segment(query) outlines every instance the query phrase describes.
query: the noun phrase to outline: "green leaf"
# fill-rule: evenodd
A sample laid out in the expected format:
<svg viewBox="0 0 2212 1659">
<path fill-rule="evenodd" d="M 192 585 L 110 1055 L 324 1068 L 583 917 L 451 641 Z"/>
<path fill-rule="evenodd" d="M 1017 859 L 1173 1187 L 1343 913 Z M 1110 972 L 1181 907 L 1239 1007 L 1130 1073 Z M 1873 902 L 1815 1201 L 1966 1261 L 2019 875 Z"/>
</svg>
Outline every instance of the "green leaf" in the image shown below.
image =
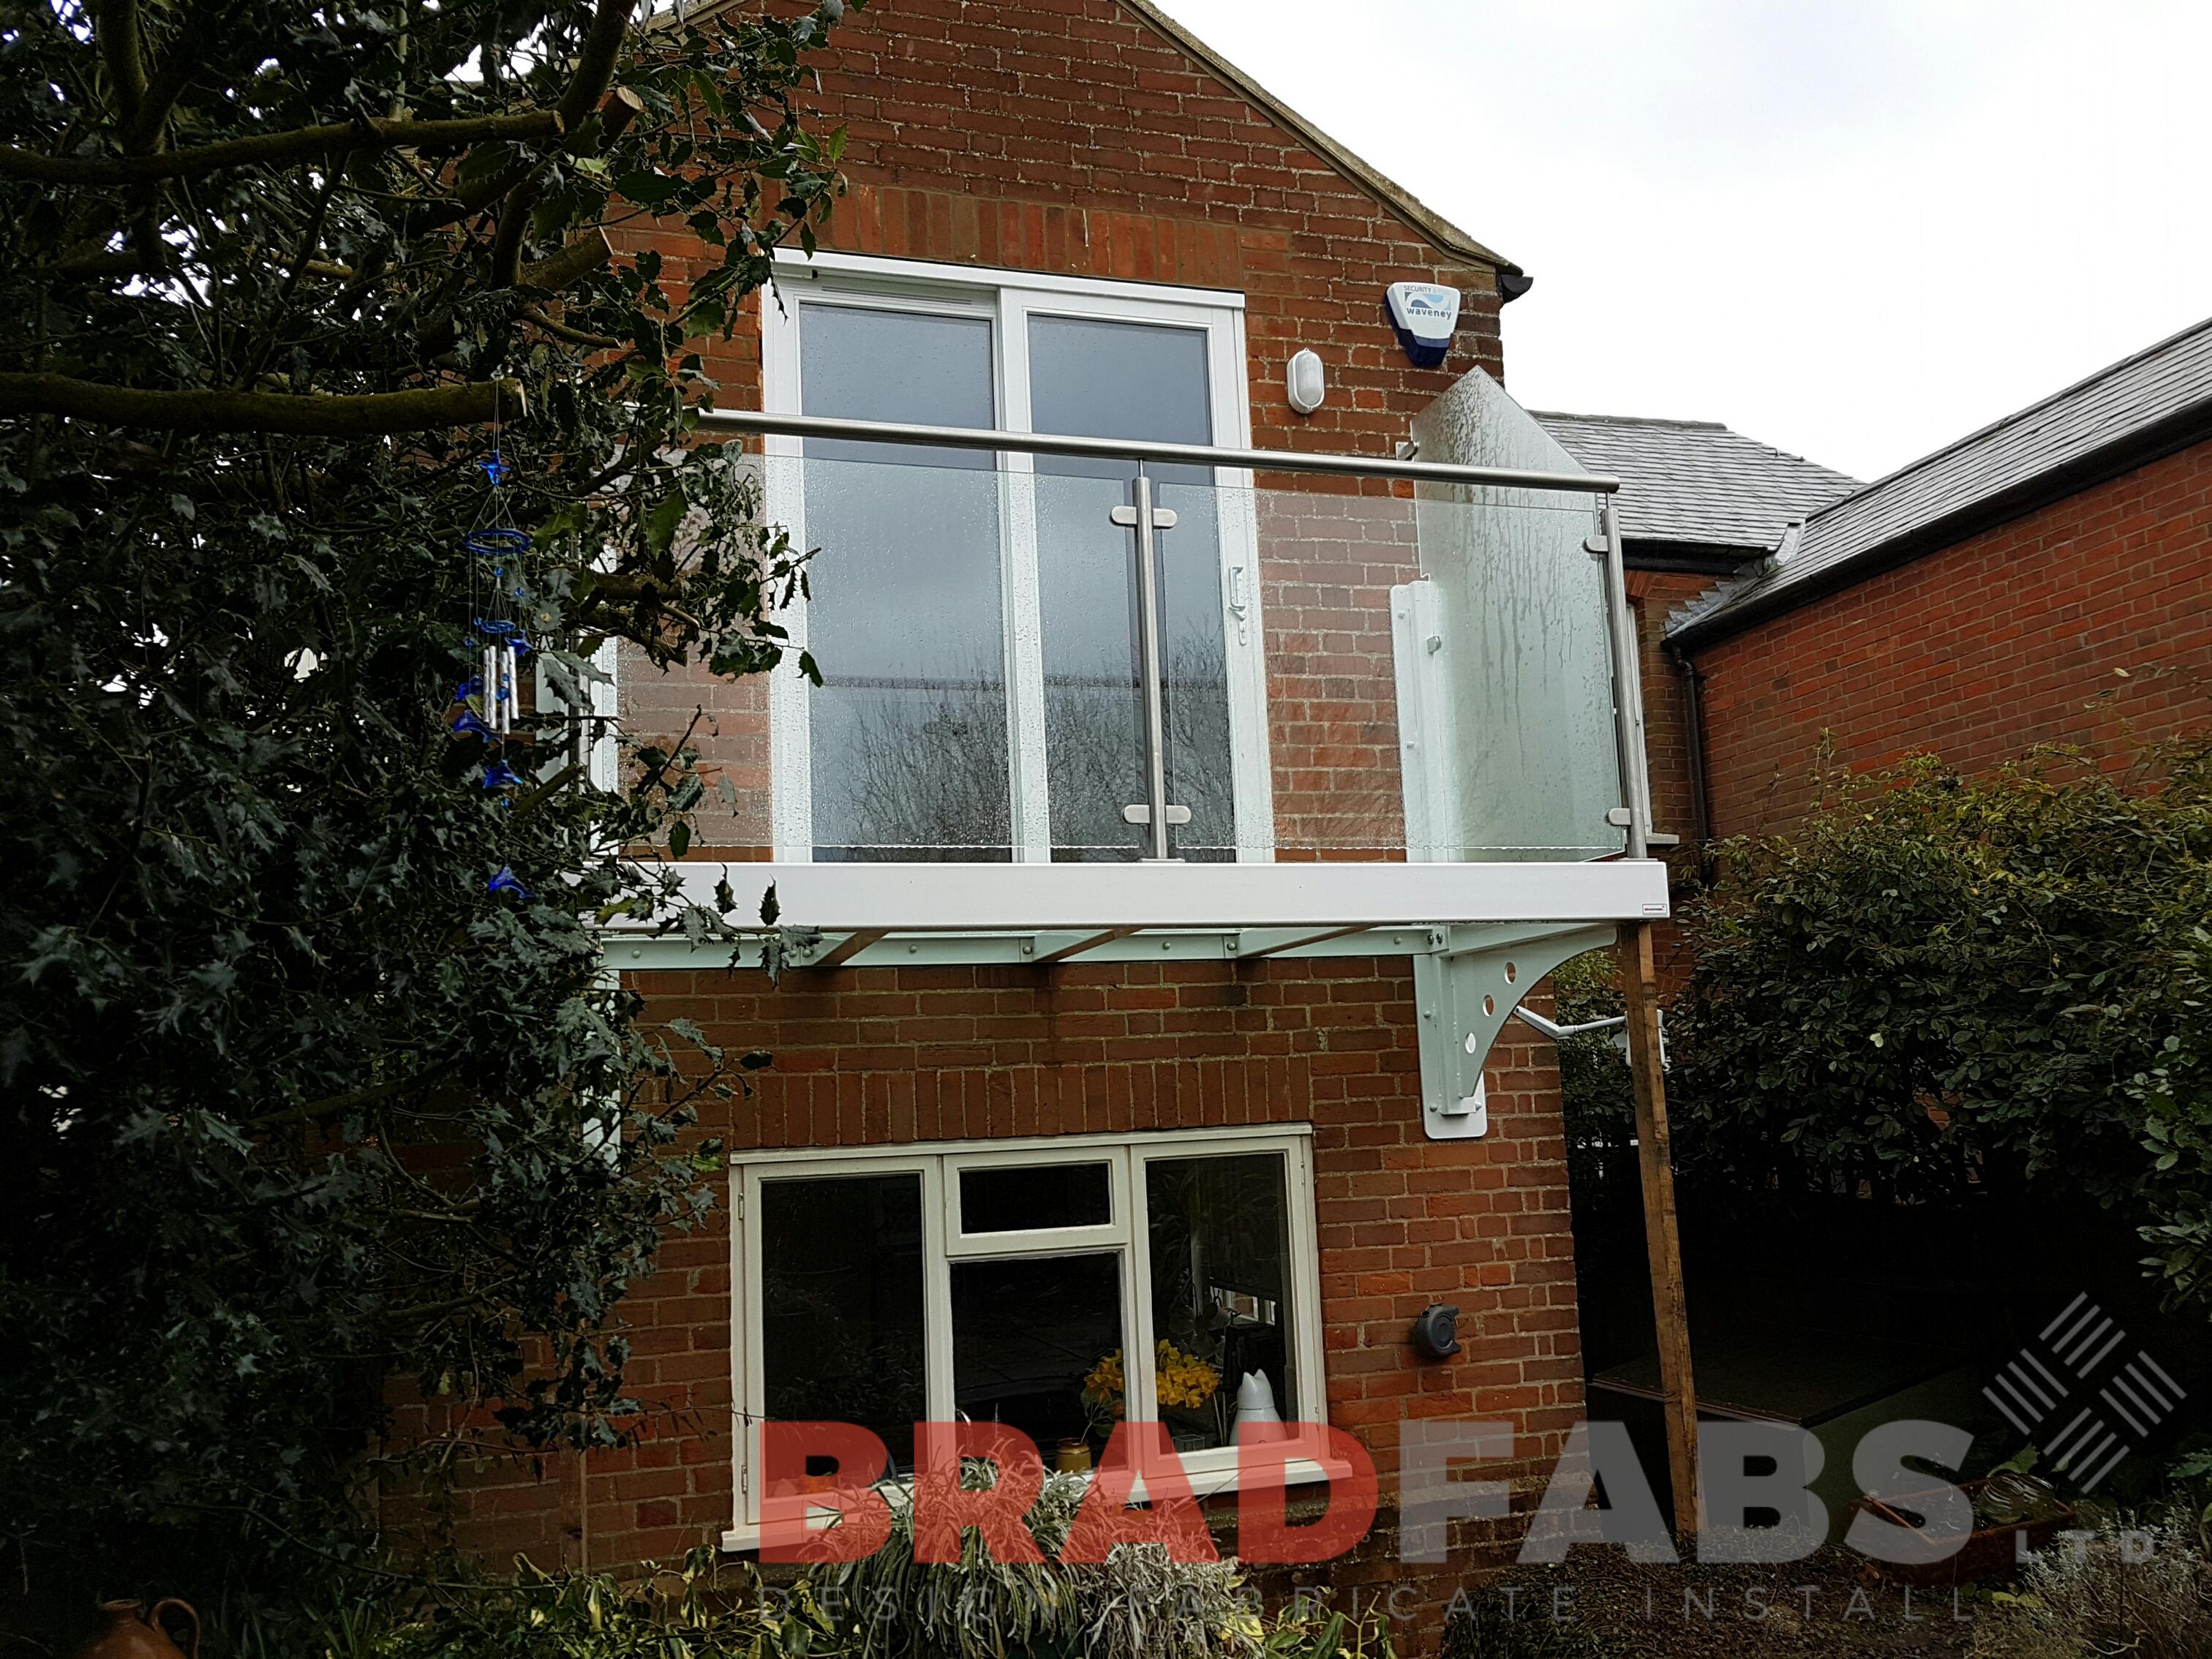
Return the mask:
<svg viewBox="0 0 2212 1659">
<path fill-rule="evenodd" d="M 672 492 L 663 497 L 646 520 L 644 527 L 647 544 L 655 557 L 665 556 L 689 510 L 689 503 L 681 494 Z"/>
</svg>

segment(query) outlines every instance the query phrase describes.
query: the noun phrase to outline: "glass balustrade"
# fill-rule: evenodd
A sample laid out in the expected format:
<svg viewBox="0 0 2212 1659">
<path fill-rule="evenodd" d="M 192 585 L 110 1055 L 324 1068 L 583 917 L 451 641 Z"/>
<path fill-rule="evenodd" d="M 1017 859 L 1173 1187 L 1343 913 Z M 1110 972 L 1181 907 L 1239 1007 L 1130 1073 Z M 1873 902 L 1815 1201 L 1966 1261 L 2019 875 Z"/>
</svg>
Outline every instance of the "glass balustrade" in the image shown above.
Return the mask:
<svg viewBox="0 0 2212 1659">
<path fill-rule="evenodd" d="M 747 807 L 713 839 L 757 855 L 797 860 L 1134 861 L 1159 853 L 1185 861 L 1584 860 L 1620 854 L 1623 834 L 1607 815 L 1621 805 L 1601 564 L 1583 546 L 1596 525 L 1595 496 L 1487 487 L 1262 476 L 1176 465 L 1136 463 L 844 443 L 826 453 L 758 458 L 762 515 L 811 552 L 805 597 L 781 618 L 820 666 L 819 687 L 780 670 L 766 701 L 719 717 L 724 737 L 766 756 L 767 811 Z"/>
</svg>

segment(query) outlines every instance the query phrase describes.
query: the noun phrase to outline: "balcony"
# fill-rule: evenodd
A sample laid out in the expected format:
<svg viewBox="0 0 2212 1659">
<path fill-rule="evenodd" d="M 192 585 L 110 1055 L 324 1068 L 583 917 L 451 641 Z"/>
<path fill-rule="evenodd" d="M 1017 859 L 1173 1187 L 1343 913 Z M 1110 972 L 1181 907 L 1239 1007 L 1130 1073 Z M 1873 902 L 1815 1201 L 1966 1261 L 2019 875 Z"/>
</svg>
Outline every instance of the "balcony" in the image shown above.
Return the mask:
<svg viewBox="0 0 2212 1659">
<path fill-rule="evenodd" d="M 1486 378 L 1473 374 L 1416 426 L 1420 458 L 1397 461 L 749 413 L 708 416 L 704 430 L 760 434 L 763 513 L 816 555 L 792 633 L 821 665 L 822 684 L 777 674 L 765 716 L 770 787 L 740 807 L 731 862 L 684 865 L 687 883 L 777 890 L 789 959 L 802 967 L 1412 955 L 1437 1050 L 1430 1122 L 1477 1115 L 1480 1060 L 1514 1002 L 1559 959 L 1610 941 L 1613 923 L 1666 914 L 1665 871 L 1647 856 L 1648 798 L 1632 641 L 1606 479 L 1582 473 Z M 615 945 L 617 966 L 690 965 L 696 948 L 641 937 Z"/>
</svg>

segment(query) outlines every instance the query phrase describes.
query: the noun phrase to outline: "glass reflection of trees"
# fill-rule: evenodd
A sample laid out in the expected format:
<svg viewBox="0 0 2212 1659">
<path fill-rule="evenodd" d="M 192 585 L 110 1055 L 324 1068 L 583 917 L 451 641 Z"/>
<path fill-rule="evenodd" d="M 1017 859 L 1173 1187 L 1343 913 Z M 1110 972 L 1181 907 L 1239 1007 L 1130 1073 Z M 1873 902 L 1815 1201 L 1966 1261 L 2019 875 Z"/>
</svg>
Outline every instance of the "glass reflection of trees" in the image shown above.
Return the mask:
<svg viewBox="0 0 2212 1659">
<path fill-rule="evenodd" d="M 816 691 L 817 744 L 834 732 L 834 750 L 817 764 L 817 819 L 866 836 L 863 842 L 817 847 L 817 859 L 1004 860 L 1010 856 L 1006 697 L 995 664 L 933 683 L 841 680 Z M 1055 857 L 1075 860 L 1134 858 L 1141 850 L 1142 830 L 1122 821 L 1121 807 L 1144 799 L 1141 688 L 1133 672 L 1124 676 L 1048 676 L 1043 704 Z M 1224 644 L 1220 636 L 1187 635 L 1176 641 L 1163 680 L 1170 801 L 1191 807 L 1192 823 L 1174 831 L 1178 854 L 1194 860 L 1234 858 L 1236 836 Z M 821 706 L 836 698 L 834 714 Z"/>
</svg>

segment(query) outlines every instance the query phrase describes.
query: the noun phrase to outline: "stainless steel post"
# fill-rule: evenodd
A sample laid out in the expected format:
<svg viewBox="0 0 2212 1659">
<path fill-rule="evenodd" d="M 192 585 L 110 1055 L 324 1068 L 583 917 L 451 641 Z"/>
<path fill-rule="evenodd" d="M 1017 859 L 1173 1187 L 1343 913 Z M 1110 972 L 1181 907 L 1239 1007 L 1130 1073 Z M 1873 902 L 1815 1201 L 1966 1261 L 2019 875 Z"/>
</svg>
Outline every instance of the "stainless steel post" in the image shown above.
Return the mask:
<svg viewBox="0 0 2212 1659">
<path fill-rule="evenodd" d="M 1146 781 L 1151 860 L 1169 860 L 1164 696 L 1160 643 L 1157 547 L 1152 480 L 1140 462 L 1134 483 L 1134 495 L 1140 671 L 1146 735 Z"/>
<path fill-rule="evenodd" d="M 1607 495 L 1600 504 L 1601 534 L 1605 544 L 1604 570 L 1605 604 L 1613 665 L 1616 742 L 1624 802 L 1627 815 L 1626 854 L 1632 858 L 1648 857 L 1651 810 L 1640 684 L 1640 657 L 1634 615 L 1626 593 L 1624 550 L 1613 497 Z"/>
</svg>

